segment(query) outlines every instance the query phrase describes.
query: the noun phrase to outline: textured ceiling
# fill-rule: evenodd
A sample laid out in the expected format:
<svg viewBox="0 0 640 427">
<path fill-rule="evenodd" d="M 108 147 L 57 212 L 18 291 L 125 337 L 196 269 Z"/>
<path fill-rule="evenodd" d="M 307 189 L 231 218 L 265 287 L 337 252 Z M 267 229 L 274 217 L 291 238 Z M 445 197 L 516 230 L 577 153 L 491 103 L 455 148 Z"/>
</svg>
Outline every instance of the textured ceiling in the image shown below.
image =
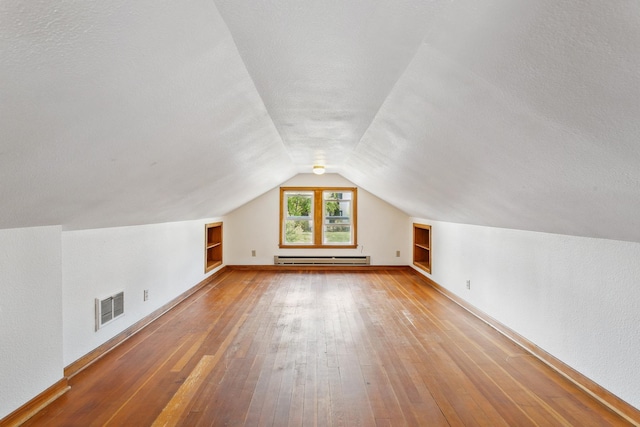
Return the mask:
<svg viewBox="0 0 640 427">
<path fill-rule="evenodd" d="M 0 228 L 58 224 L 73 229 L 138 224 L 221 216 L 318 162 L 413 216 L 464 223 L 627 240 L 640 240 L 640 3 L 622 0 L 601 1 L 457 0 L 316 1 L 304 0 L 128 1 L 0 0 Z"/>
<path fill-rule="evenodd" d="M 221 17 L 210 1 L 177 2 L 148 0 L 62 1 L 26 1 L 0 1 L 0 198 L 3 202 L 0 227 L 62 224 L 70 229 L 151 223 L 202 218 L 222 215 L 263 193 L 295 174 L 294 166 Z"/>
<path fill-rule="evenodd" d="M 344 165 L 345 158 L 353 149 L 371 123 L 383 102 L 408 65 L 437 14 L 442 2 L 430 2 L 410 0 L 362 1 L 312 1 L 286 0 L 261 2 L 255 1 L 216 0 L 218 8 L 233 35 L 240 54 L 294 162 L 303 167 L 302 172 L 309 172 L 314 162 L 326 165 L 329 171 L 340 170 Z"/>
</svg>

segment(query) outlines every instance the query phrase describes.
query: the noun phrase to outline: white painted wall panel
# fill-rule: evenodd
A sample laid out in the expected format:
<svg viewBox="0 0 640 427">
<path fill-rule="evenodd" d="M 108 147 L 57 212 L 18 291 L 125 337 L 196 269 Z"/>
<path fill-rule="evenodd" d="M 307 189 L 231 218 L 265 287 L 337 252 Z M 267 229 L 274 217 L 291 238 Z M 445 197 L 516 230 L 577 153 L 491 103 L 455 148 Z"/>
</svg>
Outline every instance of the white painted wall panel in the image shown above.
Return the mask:
<svg viewBox="0 0 640 427">
<path fill-rule="evenodd" d="M 204 223 L 221 220 L 217 219 L 114 228 L 62 232 L 63 276 L 64 362 L 66 366 L 94 349 L 142 318 L 200 282 L 218 269 L 204 275 Z M 94 298 L 108 295 L 119 290 L 125 290 L 125 315 L 95 332 L 94 311 Z M 149 301 L 143 302 L 144 289 L 149 289 Z"/>
<path fill-rule="evenodd" d="M 63 375 L 61 252 L 60 244 L 61 226 L 0 230 L 0 420 L 4 417 L 61 379 Z"/>
<path fill-rule="evenodd" d="M 225 219 L 225 263 L 231 265 L 272 265 L 274 255 L 371 255 L 371 263 L 375 265 L 407 265 L 410 261 L 410 233 L 405 226 L 408 215 L 362 189 L 358 189 L 358 249 L 279 249 L 279 186 L 230 213 Z M 314 187 L 331 186 L 356 187 L 353 183 L 336 174 L 327 174 L 320 176 L 309 174 L 300 174 L 280 186 L 293 186 Z M 251 250 L 256 250 L 256 257 L 251 256 Z M 401 251 L 401 257 L 396 257 L 396 250 Z"/>
<path fill-rule="evenodd" d="M 640 244 L 627 242 L 438 222 L 411 218 L 416 221 L 432 224 L 433 280 L 514 330 L 548 352 L 634 406 L 640 408 L 640 333 L 640 290 L 638 286 L 640 274 Z M 466 280 L 471 280 L 471 288 L 466 290 Z"/>
</svg>

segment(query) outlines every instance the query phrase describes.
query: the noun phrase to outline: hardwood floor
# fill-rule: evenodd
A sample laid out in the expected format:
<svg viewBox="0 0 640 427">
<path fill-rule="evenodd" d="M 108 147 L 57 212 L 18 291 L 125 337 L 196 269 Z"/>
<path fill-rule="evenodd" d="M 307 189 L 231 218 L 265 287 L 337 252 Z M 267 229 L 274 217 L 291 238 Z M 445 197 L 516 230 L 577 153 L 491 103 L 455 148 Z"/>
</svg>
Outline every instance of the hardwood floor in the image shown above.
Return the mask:
<svg viewBox="0 0 640 427">
<path fill-rule="evenodd" d="M 24 425 L 29 426 L 221 426 L 225 425 L 322 426 L 559 426 L 584 426 L 631 425 L 482 322 L 428 286 L 410 268 L 379 271 L 339 272 L 319 271 L 232 271 L 215 285 L 209 285 L 70 380 L 71 390 Z"/>
</svg>

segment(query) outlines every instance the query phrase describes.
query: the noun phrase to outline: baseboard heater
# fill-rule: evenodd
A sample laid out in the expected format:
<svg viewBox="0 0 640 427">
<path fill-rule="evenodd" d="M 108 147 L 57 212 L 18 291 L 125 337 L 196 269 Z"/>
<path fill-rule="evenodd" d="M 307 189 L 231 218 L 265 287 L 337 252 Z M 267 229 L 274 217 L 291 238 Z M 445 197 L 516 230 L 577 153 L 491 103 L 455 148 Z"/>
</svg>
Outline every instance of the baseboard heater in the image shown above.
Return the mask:
<svg viewBox="0 0 640 427">
<path fill-rule="evenodd" d="M 344 266 L 349 265 L 359 266 L 364 265 L 370 265 L 370 256 L 276 256 L 274 258 L 274 265 L 295 265 L 302 266 L 325 265 L 325 266 L 338 265 Z"/>
</svg>

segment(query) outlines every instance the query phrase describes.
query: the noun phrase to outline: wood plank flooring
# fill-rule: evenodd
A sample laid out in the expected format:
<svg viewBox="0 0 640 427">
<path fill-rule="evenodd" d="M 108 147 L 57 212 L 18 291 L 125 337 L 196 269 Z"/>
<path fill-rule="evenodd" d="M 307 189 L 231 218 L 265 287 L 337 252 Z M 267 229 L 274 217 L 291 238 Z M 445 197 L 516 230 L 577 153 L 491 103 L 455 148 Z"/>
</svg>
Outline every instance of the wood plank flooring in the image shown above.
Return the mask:
<svg viewBox="0 0 640 427">
<path fill-rule="evenodd" d="M 445 426 L 615 426 L 630 425 L 542 363 L 424 283 L 410 268 L 360 272 L 233 270 L 216 284 L 206 287 L 70 380 L 71 390 L 24 425 L 29 426 Z"/>
</svg>

